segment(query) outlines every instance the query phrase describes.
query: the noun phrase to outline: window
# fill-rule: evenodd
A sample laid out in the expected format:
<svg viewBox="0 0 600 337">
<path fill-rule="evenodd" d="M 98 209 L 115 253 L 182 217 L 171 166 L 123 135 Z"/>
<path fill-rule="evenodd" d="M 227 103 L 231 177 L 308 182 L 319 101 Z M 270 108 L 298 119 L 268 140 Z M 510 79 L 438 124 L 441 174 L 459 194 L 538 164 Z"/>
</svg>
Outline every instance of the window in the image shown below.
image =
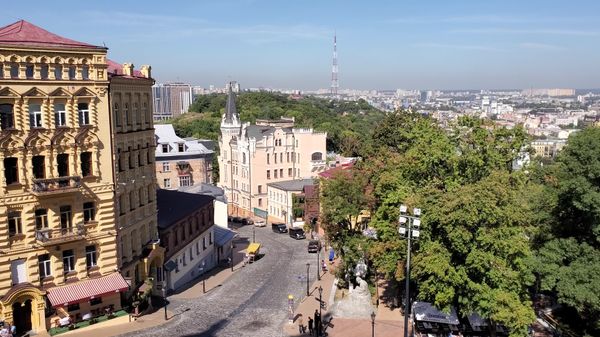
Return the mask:
<svg viewBox="0 0 600 337">
<path fill-rule="evenodd" d="M 292 168 L 288 168 L 288 177 L 291 177 L 292 175 Z"/>
<path fill-rule="evenodd" d="M 162 167 L 163 167 L 162 171 L 165 172 L 170 172 L 170 163 L 168 162 L 162 162 Z"/>
<path fill-rule="evenodd" d="M 139 103 L 135 102 L 133 104 L 133 110 L 135 118 L 135 121 L 137 125 L 141 125 L 141 120 L 140 109 L 138 109 L 138 104 Z"/>
<path fill-rule="evenodd" d="M 191 186 L 191 177 L 189 176 L 180 176 L 179 179 L 179 186 Z"/>
<path fill-rule="evenodd" d="M 259 198 L 258 201 L 258 206 L 261 207 L 262 207 L 262 198 Z"/>
<path fill-rule="evenodd" d="M 213 242 L 212 231 L 211 233 L 210 231 L 209 236 L 209 244 L 211 244 L 212 246 Z"/>
<path fill-rule="evenodd" d="M 274 163 L 277 164 L 278 162 L 277 157 L 278 159 L 277 154 L 278 153 L 274 153 Z"/>
<path fill-rule="evenodd" d="M 33 79 L 34 75 L 34 66 L 31 64 L 27 64 L 26 67 L 25 72 L 27 80 L 28 79 Z"/>
<path fill-rule="evenodd" d="M 35 128 L 40 128 L 43 126 L 42 121 L 42 116 L 41 105 L 39 104 L 29 104 L 29 105 L 30 127 Z"/>
<path fill-rule="evenodd" d="M 185 147 L 184 144 L 180 144 L 182 143 L 178 144 L 178 152 L 183 152 L 185 151 Z"/>
<path fill-rule="evenodd" d="M 267 164 L 270 164 L 270 154 L 267 154 Z"/>
<path fill-rule="evenodd" d="M 242 153 L 242 159 L 243 157 L 242 163 L 245 164 L 246 164 L 246 154 L 244 153 Z"/>
<path fill-rule="evenodd" d="M 47 229 L 48 227 L 48 222 L 47 209 L 36 209 L 35 211 L 35 215 L 36 229 L 38 230 Z"/>
<path fill-rule="evenodd" d="M 132 151 L 131 147 L 128 147 L 128 157 L 129 169 L 133 169 L 134 168 L 133 159 Z"/>
<path fill-rule="evenodd" d="M 282 178 L 284 177 L 283 173 L 283 169 L 278 170 L 280 171 L 280 176 L 279 174 L 280 178 Z"/>
<path fill-rule="evenodd" d="M 267 170 L 267 179 L 270 179 L 270 170 Z"/>
<path fill-rule="evenodd" d="M 72 215 L 71 206 L 61 206 L 60 209 L 60 221 L 61 229 L 65 229 L 72 228 Z"/>
<path fill-rule="evenodd" d="M 261 194 L 262 192 L 262 185 L 258 185 L 258 189 L 257 187 L 258 191 L 258 194 Z"/>
<path fill-rule="evenodd" d="M 122 124 L 122 116 L 121 116 L 118 103 L 115 103 L 114 106 L 113 112 L 116 126 L 121 126 Z"/>
<path fill-rule="evenodd" d="M 278 177 L 278 171 L 276 168 L 274 171 L 274 178 L 277 179 Z"/>
<path fill-rule="evenodd" d="M 90 124 L 90 118 L 89 107 L 88 103 L 78 103 L 79 124 L 81 126 Z"/>
<path fill-rule="evenodd" d="M 52 275 L 51 270 L 51 265 L 50 258 L 49 254 L 43 254 L 38 257 L 38 261 L 40 278 L 43 278 L 48 277 Z"/>
<path fill-rule="evenodd" d="M 66 126 L 67 122 L 65 104 L 54 104 L 55 125 L 55 126 L 59 127 L 60 126 Z"/>
<path fill-rule="evenodd" d="M 54 71 L 55 79 L 59 80 L 62 79 L 63 68 L 62 65 L 56 65 Z"/>
<path fill-rule="evenodd" d="M 130 211 L 134 210 L 135 208 L 135 198 L 134 191 L 131 191 L 129 194 L 129 201 Z"/>
<path fill-rule="evenodd" d="M 83 205 L 84 224 L 95 220 L 95 215 L 96 211 L 95 204 L 94 202 L 85 202 Z"/>
<path fill-rule="evenodd" d="M 13 157 L 9 157 L 4 159 L 5 178 L 6 182 L 7 185 L 16 184 L 18 183 L 18 159 Z"/>
<path fill-rule="evenodd" d="M 89 300 L 91 306 L 102 304 L 102 299 L 101 297 L 95 297 L 97 298 L 90 299 L 90 302 Z"/>
<path fill-rule="evenodd" d="M 48 79 L 49 70 L 49 66 L 46 64 L 42 64 L 40 70 L 40 75 L 41 79 Z"/>
<path fill-rule="evenodd" d="M 11 104 L 0 104 L 0 128 L 3 130 L 11 129 L 14 128 L 14 118 L 13 105 Z"/>
<path fill-rule="evenodd" d="M 283 154 L 282 151 L 279 155 L 280 163 L 283 163 Z"/>
<path fill-rule="evenodd" d="M 75 304 L 71 304 L 67 306 L 67 311 L 70 312 L 76 311 L 80 310 L 80 306 L 79 303 L 73 303 Z"/>
<path fill-rule="evenodd" d="M 206 237 L 203 237 L 203 250 L 206 250 L 206 246 L 207 248 L 206 243 Z"/>
<path fill-rule="evenodd" d="M 171 188 L 171 183 L 170 178 L 166 178 L 163 180 L 163 184 L 164 188 Z"/>
<path fill-rule="evenodd" d="M 18 234 L 22 234 L 21 213 L 17 211 L 12 211 L 8 212 L 8 219 L 9 235 L 10 237 L 14 236 Z"/>
<path fill-rule="evenodd" d="M 86 268 L 90 268 L 97 265 L 97 259 L 96 246 L 92 245 L 93 246 L 86 246 Z"/>
<path fill-rule="evenodd" d="M 287 158 L 286 162 L 288 162 L 289 164 L 290 160 L 290 153 L 288 152 L 286 152 L 286 156 Z"/>
<path fill-rule="evenodd" d="M 169 151 L 169 145 L 167 144 L 162 144 L 162 152 L 164 153 L 168 153 Z"/>
<path fill-rule="evenodd" d="M 126 121 L 126 124 L 127 126 L 130 125 L 130 121 L 129 108 L 128 103 L 125 103 L 124 106 L 124 113 Z"/>
<path fill-rule="evenodd" d="M 17 64 L 12 64 L 10 70 L 10 74 L 11 78 L 15 79 L 19 78 L 19 65 Z"/>
<path fill-rule="evenodd" d="M 69 78 L 70 80 L 74 80 L 76 77 L 76 67 L 74 66 L 69 66 L 68 71 Z"/>
<path fill-rule="evenodd" d="M 63 271 L 65 274 L 69 272 L 74 271 L 75 267 L 75 257 L 73 252 L 74 251 L 70 249 L 68 250 L 63 251 Z"/>
<path fill-rule="evenodd" d="M 65 177 L 69 176 L 69 155 L 64 153 L 62 154 L 58 154 L 57 157 L 57 168 L 59 177 Z"/>
<path fill-rule="evenodd" d="M 84 80 L 88 80 L 89 78 L 89 66 L 85 65 L 83 65 L 82 68 L 82 79 Z"/>
<path fill-rule="evenodd" d="M 81 175 L 84 177 L 92 176 L 92 153 L 90 152 L 81 152 L 80 157 Z"/>
<path fill-rule="evenodd" d="M 124 215 L 126 212 L 126 199 L 125 195 L 121 195 L 119 198 L 119 205 L 120 215 Z"/>
<path fill-rule="evenodd" d="M 37 179 L 41 179 L 45 178 L 45 157 L 43 156 L 33 156 L 32 159 L 32 165 L 33 177 Z"/>
</svg>

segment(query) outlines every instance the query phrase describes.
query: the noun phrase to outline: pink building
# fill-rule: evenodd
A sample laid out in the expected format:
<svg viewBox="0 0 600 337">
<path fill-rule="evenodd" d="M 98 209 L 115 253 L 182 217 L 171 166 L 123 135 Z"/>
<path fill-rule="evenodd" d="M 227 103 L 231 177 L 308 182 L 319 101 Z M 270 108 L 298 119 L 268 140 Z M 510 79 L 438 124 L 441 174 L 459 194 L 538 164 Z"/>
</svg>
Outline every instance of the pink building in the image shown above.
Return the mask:
<svg viewBox="0 0 600 337">
<path fill-rule="evenodd" d="M 219 187 L 223 188 L 227 197 L 229 214 L 246 217 L 256 215 L 263 218 L 267 218 L 268 202 L 268 183 L 314 177 L 326 169 L 326 133 L 315 132 L 311 129 L 294 128 L 294 118 L 282 118 L 278 120 L 257 120 L 255 124 L 241 123 L 235 104 L 235 97 L 230 85 L 225 111 L 221 124 L 221 136 L 219 140 Z"/>
</svg>

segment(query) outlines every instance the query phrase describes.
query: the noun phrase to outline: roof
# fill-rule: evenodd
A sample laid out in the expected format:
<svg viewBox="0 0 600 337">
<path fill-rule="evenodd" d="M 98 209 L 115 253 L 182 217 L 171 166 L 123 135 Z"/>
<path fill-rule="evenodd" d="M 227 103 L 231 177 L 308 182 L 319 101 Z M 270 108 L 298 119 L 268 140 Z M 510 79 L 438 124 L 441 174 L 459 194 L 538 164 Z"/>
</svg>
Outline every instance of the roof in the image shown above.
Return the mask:
<svg viewBox="0 0 600 337">
<path fill-rule="evenodd" d="M 100 277 L 62 286 L 52 288 L 47 290 L 47 296 L 53 307 L 64 306 L 75 303 L 87 301 L 94 298 L 101 297 L 108 294 L 117 293 L 128 289 L 129 286 L 120 273 L 116 272 L 106 276 Z"/>
<path fill-rule="evenodd" d="M 232 240 L 237 234 L 237 233 L 229 229 L 218 226 L 214 226 L 214 240 L 216 245 L 222 247 L 224 246 Z"/>
<path fill-rule="evenodd" d="M 354 163 L 352 162 L 350 163 L 344 164 L 325 171 L 320 173 L 319 172 L 319 176 L 323 178 L 328 179 L 332 177 L 339 172 L 341 172 L 349 169 L 353 167 Z"/>
<path fill-rule="evenodd" d="M 13 45 L 20 46 L 43 47 L 51 47 L 77 49 L 85 48 L 86 49 L 102 49 L 106 50 L 108 48 L 93 45 L 65 38 L 50 32 L 24 20 L 20 20 L 12 24 L 0 28 L 0 45 Z"/>
<path fill-rule="evenodd" d="M 413 313 L 416 320 L 421 321 L 433 322 L 452 325 L 458 325 L 459 321 L 455 309 L 451 307 L 451 312 L 448 314 L 441 311 L 434 307 L 431 303 L 425 302 L 414 302 L 412 308 Z"/>
<path fill-rule="evenodd" d="M 314 185 L 314 179 L 310 178 L 308 179 L 294 180 L 290 180 L 270 183 L 266 184 L 270 187 L 273 187 L 281 190 L 288 191 L 302 191 L 304 186 L 309 185 Z"/>
<path fill-rule="evenodd" d="M 162 147 L 158 146 L 156 148 L 156 157 L 185 157 L 186 155 L 203 154 L 211 154 L 215 151 L 210 150 L 201 142 L 197 139 L 193 138 L 182 139 L 176 135 L 173 125 L 169 124 L 154 124 L 157 145 L 169 144 L 171 148 L 169 152 L 166 153 L 162 152 Z M 185 144 L 184 152 L 178 152 L 178 144 Z"/>
<path fill-rule="evenodd" d="M 109 59 L 107 59 L 107 63 L 108 67 L 107 70 L 110 76 L 118 76 L 132 78 L 142 78 L 146 79 L 146 77 L 140 72 L 142 71 L 136 70 L 134 68 L 133 76 L 129 76 L 124 74 L 123 71 L 123 65 L 119 63 Z"/>
<path fill-rule="evenodd" d="M 271 126 L 255 125 L 250 125 L 245 128 L 245 130 L 248 138 L 262 139 L 264 137 L 273 134 L 275 130 L 275 128 Z"/>
<path fill-rule="evenodd" d="M 261 243 L 251 243 L 247 248 L 247 253 L 250 254 L 256 254 L 259 250 L 261 245 L 259 244 Z"/>
<path fill-rule="evenodd" d="M 206 195 L 169 190 L 161 189 L 157 189 L 157 196 L 158 220 L 158 229 L 166 229 L 173 225 L 178 221 L 193 213 L 207 205 L 213 203 L 214 197 Z"/>
<path fill-rule="evenodd" d="M 214 197 L 218 201 L 225 203 L 227 203 L 226 197 L 223 189 L 217 186 L 211 184 L 205 183 L 201 183 L 199 184 L 195 184 L 191 186 L 187 186 L 179 187 L 178 190 L 183 192 L 200 194 L 207 195 Z"/>
<path fill-rule="evenodd" d="M 224 120 L 226 123 L 230 123 L 230 124 L 234 122 L 234 120 L 239 120 L 239 118 L 236 107 L 235 99 L 235 95 L 233 92 L 232 87 L 232 83 L 229 83 L 228 88 L 228 95 L 225 108 L 225 113 Z"/>
</svg>

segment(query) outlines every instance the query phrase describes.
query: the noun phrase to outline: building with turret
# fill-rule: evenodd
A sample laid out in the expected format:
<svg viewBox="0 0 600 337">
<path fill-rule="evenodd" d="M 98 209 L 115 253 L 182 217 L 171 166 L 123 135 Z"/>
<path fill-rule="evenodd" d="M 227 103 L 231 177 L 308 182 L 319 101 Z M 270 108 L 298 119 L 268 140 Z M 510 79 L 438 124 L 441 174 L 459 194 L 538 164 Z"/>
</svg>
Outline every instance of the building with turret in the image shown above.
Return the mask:
<svg viewBox="0 0 600 337">
<path fill-rule="evenodd" d="M 246 217 L 256 216 L 267 219 L 269 209 L 268 200 L 268 183 L 315 177 L 320 172 L 326 169 L 326 133 L 315 132 L 311 129 L 294 127 L 294 119 L 282 117 L 278 120 L 257 120 L 255 124 L 242 123 L 236 108 L 234 93 L 230 84 L 226 105 L 221 124 L 221 135 L 219 139 L 219 186 L 224 189 L 228 203 L 228 211 L 230 215 Z"/>
</svg>

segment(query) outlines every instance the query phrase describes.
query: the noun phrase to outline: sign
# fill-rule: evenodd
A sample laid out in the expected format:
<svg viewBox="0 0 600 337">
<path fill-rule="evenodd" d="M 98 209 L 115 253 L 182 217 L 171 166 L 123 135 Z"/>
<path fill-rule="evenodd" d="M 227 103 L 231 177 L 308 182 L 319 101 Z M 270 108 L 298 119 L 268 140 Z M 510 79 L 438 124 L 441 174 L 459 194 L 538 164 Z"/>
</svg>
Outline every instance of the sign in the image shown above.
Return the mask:
<svg viewBox="0 0 600 337">
<path fill-rule="evenodd" d="M 255 207 L 254 210 L 254 214 L 259 217 L 266 219 L 267 219 L 268 215 L 268 212 L 266 211 Z"/>
</svg>

